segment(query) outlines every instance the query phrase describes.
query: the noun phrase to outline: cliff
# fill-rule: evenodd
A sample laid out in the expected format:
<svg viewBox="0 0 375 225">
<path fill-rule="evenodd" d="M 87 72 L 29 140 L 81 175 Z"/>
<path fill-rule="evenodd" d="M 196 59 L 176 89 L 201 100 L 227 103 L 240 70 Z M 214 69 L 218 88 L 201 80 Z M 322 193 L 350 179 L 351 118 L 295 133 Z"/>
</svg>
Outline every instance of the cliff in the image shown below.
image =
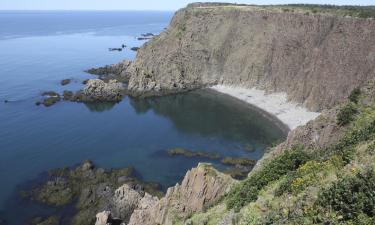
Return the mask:
<svg viewBox="0 0 375 225">
<path fill-rule="evenodd" d="M 329 14 L 314 14 L 302 11 L 293 12 L 270 7 L 231 5 L 192 4 L 176 13 L 169 27 L 163 32 L 144 45 L 138 52 L 136 59 L 120 72 L 129 82 L 128 89 L 135 95 L 160 95 L 219 84 L 248 88 L 254 87 L 271 92 L 286 92 L 290 100 L 303 104 L 311 110 L 317 111 L 328 108 L 341 101 L 356 87 L 361 85 L 374 75 L 375 65 L 375 19 L 343 17 Z"/>
</svg>

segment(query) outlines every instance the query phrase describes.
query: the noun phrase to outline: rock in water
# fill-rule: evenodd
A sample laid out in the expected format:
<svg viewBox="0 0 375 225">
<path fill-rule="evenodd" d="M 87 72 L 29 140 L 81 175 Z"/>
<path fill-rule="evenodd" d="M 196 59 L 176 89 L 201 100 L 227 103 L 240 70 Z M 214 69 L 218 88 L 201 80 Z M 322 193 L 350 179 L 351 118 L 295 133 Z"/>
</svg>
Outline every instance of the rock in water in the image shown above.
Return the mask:
<svg viewBox="0 0 375 225">
<path fill-rule="evenodd" d="M 63 99 L 66 100 L 71 100 L 71 102 L 74 98 L 74 93 L 71 91 L 64 91 L 63 94 Z"/>
<path fill-rule="evenodd" d="M 107 84 L 103 81 L 99 79 L 92 79 L 87 82 L 86 86 L 83 90 L 82 95 L 83 93 L 83 101 L 91 101 L 96 102 L 94 101 L 103 102 L 117 102 L 121 100 L 123 96 L 123 93 L 124 89 L 123 84 L 119 82 L 116 80 L 109 80 Z"/>
<path fill-rule="evenodd" d="M 71 79 L 65 79 L 60 82 L 62 86 L 63 86 L 67 85 L 71 83 Z"/>
</svg>

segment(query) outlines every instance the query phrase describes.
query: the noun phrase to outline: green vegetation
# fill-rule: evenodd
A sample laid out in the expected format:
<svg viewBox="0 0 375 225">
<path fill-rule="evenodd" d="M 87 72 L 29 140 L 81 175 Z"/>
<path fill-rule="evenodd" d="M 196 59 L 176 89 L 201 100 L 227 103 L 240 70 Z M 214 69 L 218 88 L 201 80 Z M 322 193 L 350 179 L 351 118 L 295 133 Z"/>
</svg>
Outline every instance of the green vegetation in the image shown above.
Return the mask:
<svg viewBox="0 0 375 225">
<path fill-rule="evenodd" d="M 235 186 L 228 195 L 226 199 L 227 207 L 230 209 L 234 209 L 237 211 L 247 204 L 254 201 L 258 199 L 258 193 L 267 185 L 271 182 L 277 180 L 289 172 L 297 169 L 301 165 L 308 161 L 310 158 L 309 154 L 301 149 L 300 147 L 294 147 L 293 149 L 284 151 L 283 153 L 272 160 L 264 166 L 262 170 L 254 172 L 253 174 L 242 182 Z"/>
<path fill-rule="evenodd" d="M 279 9 L 284 12 L 299 12 L 303 13 L 307 15 L 314 14 L 323 14 L 340 16 L 344 17 L 346 16 L 360 18 L 375 18 L 375 6 L 361 6 L 349 5 L 345 6 L 331 5 L 325 4 L 327 5 L 315 4 L 297 4 L 275 5 L 251 5 L 241 4 L 219 3 L 210 3 L 208 4 L 202 3 L 200 4 L 191 4 L 190 6 L 216 7 L 217 8 L 221 7 L 223 8 L 236 7 L 240 8 L 241 7 L 257 7 L 269 9 Z"/>
<path fill-rule="evenodd" d="M 360 95 L 361 95 L 361 92 L 359 88 L 355 88 L 351 93 L 348 98 L 350 101 L 356 104 L 358 103 Z"/>
<path fill-rule="evenodd" d="M 372 221 L 371 225 L 375 223 L 374 217 L 375 215 L 375 196 L 374 192 L 375 188 L 375 172 L 371 169 L 365 170 L 367 171 L 357 173 L 354 177 L 345 177 L 336 182 L 330 187 L 320 193 L 319 197 L 316 203 L 319 208 L 328 208 L 331 210 L 335 211 L 339 218 L 346 221 L 351 220 L 357 224 L 365 224 L 359 221 Z"/>
<path fill-rule="evenodd" d="M 348 124 L 352 121 L 353 121 L 355 116 L 358 112 L 354 103 L 349 103 L 343 107 L 340 111 L 337 116 L 337 124 L 341 126 L 344 126 Z"/>
<path fill-rule="evenodd" d="M 267 8 L 279 8 L 285 12 L 294 12 L 303 11 L 307 13 L 318 14 L 329 14 L 341 16 L 347 16 L 361 18 L 375 18 L 375 6 L 344 6 L 330 5 L 308 4 L 289 4 L 287 5 L 277 5 L 261 6 Z"/>
</svg>

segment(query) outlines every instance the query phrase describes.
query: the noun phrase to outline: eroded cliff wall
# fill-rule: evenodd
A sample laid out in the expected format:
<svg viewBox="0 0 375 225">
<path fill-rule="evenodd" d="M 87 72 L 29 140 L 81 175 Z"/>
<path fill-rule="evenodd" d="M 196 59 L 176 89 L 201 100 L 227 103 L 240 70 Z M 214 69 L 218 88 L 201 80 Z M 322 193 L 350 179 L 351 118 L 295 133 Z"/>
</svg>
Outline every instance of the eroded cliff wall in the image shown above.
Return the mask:
<svg viewBox="0 0 375 225">
<path fill-rule="evenodd" d="M 129 90 L 135 94 L 158 94 L 178 91 L 216 84 L 230 85 L 248 88 L 255 87 L 272 92 L 286 92 L 291 100 L 301 103 L 311 110 L 319 110 L 330 107 L 343 99 L 350 93 L 352 89 L 364 83 L 375 74 L 375 20 L 288 12 L 251 6 L 192 5 L 177 12 L 168 28 L 141 48 L 135 60 L 123 73 L 130 76 L 129 85 Z"/>
</svg>

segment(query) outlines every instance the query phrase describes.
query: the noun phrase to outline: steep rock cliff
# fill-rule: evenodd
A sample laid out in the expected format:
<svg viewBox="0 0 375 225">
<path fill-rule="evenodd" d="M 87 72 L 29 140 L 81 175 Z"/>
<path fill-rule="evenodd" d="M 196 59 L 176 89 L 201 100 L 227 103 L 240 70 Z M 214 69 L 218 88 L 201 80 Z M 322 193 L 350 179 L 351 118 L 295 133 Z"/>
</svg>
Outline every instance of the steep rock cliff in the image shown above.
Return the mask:
<svg viewBox="0 0 375 225">
<path fill-rule="evenodd" d="M 375 20 L 371 19 L 348 18 L 329 15 L 315 15 L 298 12 L 285 12 L 276 9 L 251 6 L 245 6 L 203 5 L 195 4 L 177 12 L 167 30 L 154 38 L 140 49 L 136 58 L 122 74 L 126 74 L 129 78 L 129 90 L 136 95 L 155 95 L 192 89 L 215 84 L 222 84 L 248 88 L 254 87 L 272 92 L 286 92 L 290 100 L 303 104 L 311 110 L 319 110 L 330 107 L 342 100 L 349 94 L 351 90 L 360 85 L 374 75 L 375 67 Z"/>
</svg>

